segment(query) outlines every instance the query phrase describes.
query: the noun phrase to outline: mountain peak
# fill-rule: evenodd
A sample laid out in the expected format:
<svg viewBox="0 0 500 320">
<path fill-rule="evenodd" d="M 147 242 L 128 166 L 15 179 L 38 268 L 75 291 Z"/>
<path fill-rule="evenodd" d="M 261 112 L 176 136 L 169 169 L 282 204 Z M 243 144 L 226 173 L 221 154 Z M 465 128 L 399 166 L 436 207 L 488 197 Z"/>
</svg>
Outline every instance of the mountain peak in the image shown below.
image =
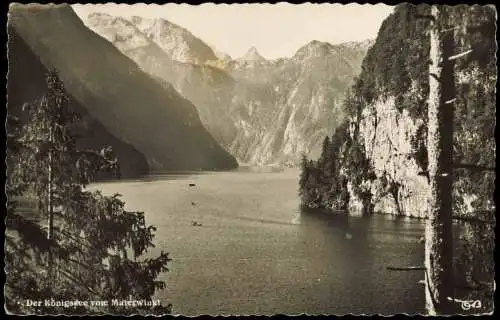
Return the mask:
<svg viewBox="0 0 500 320">
<path fill-rule="evenodd" d="M 87 17 L 90 18 L 102 18 L 100 17 L 109 18 L 113 17 L 109 14 L 101 12 L 92 12 L 90 13 L 89 13 Z"/>
<path fill-rule="evenodd" d="M 134 26 L 138 28 L 144 35 L 154 42 L 175 61 L 202 64 L 207 61 L 218 60 L 213 50 L 200 39 L 195 36 L 188 30 L 183 27 L 162 18 L 150 19 L 136 16 L 132 16 L 130 20 Z"/>
<path fill-rule="evenodd" d="M 315 57 L 320 57 L 328 54 L 334 46 L 330 43 L 316 40 L 313 40 L 308 43 L 300 48 L 296 53 L 294 57 L 298 59 L 301 59 Z"/>
<path fill-rule="evenodd" d="M 118 16 L 114 16 L 107 13 L 98 12 L 94 12 L 87 15 L 86 20 L 86 21 L 83 22 L 87 25 L 90 25 L 91 27 L 102 24 L 107 25 L 113 24 L 120 23 L 121 27 L 123 27 L 130 24 L 125 18 Z"/>
<path fill-rule="evenodd" d="M 148 21 L 152 19 L 150 19 L 139 16 L 135 16 L 135 15 L 130 17 L 130 21 L 133 23 L 139 23 L 143 21 Z"/>
<path fill-rule="evenodd" d="M 267 60 L 263 57 L 262 57 L 258 51 L 255 46 L 252 46 L 243 57 L 240 58 L 240 60 L 249 61 L 260 61 Z"/>
<path fill-rule="evenodd" d="M 177 34 L 189 37 L 195 37 L 189 30 L 164 18 L 157 18 L 151 19 L 138 16 L 132 16 L 130 20 L 133 23 L 138 26 L 141 31 L 147 32 L 155 28 L 158 30 L 162 30 L 169 33 L 173 32 Z"/>
<path fill-rule="evenodd" d="M 371 39 L 366 39 L 368 40 L 360 41 L 353 41 L 342 43 L 343 46 L 351 48 L 351 49 L 366 50 L 374 44 L 375 40 Z"/>
<path fill-rule="evenodd" d="M 334 46 L 331 43 L 317 40 L 313 40 L 311 41 L 302 48 L 308 48 L 316 50 L 327 49 L 328 49 Z"/>
</svg>

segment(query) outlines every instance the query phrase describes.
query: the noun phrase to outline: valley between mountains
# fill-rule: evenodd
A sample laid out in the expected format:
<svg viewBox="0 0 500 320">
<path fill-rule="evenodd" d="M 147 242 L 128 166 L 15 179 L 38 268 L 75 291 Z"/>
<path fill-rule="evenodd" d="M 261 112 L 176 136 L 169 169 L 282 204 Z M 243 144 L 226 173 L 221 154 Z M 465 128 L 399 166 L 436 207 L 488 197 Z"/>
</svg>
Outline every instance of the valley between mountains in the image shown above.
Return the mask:
<svg viewBox="0 0 500 320">
<path fill-rule="evenodd" d="M 318 41 L 313 41 L 298 49 L 293 57 L 269 60 L 261 56 L 254 46 L 244 56 L 232 59 L 228 54 L 219 52 L 182 27 L 163 19 L 147 19 L 135 16 L 127 19 L 102 13 L 92 13 L 83 22 L 92 30 L 106 39 L 138 65 L 143 71 L 156 78 L 167 86 L 171 85 L 181 94 L 195 105 L 203 124 L 224 149 L 237 158 L 240 163 L 258 165 L 297 166 L 302 153 L 316 158 L 320 154 L 322 140 L 334 130 L 344 117 L 341 106 L 346 90 L 360 70 L 362 60 L 372 41 L 336 45 Z"/>
<path fill-rule="evenodd" d="M 52 67 L 58 70 L 75 108 L 85 115 L 84 137 L 79 143 L 86 147 L 100 147 L 104 144 L 111 145 L 118 155 L 123 176 L 137 176 L 152 170 L 227 170 L 242 164 L 256 166 L 298 166 L 302 154 L 314 158 L 319 156 L 324 137 L 331 134 L 344 119 L 342 104 L 345 93 L 361 70 L 361 63 L 372 41 L 337 44 L 315 41 L 305 44 L 291 57 L 267 60 L 253 47 L 242 57 L 232 58 L 227 54 L 218 51 L 182 27 L 163 19 L 147 19 L 137 16 L 126 18 L 95 12 L 81 19 L 69 5 L 45 6 L 30 5 L 12 9 L 9 15 L 9 67 L 13 76 L 9 78 L 9 112 L 16 115 L 21 104 L 39 97 L 43 89 L 43 74 Z"/>
</svg>

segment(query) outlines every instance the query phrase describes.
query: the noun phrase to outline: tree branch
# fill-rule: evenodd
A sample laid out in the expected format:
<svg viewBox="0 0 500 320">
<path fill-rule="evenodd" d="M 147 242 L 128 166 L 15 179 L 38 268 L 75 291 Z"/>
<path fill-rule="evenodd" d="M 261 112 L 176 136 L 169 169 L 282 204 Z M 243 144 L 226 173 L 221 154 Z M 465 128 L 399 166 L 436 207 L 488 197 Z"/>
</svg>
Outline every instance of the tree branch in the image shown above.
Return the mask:
<svg viewBox="0 0 500 320">
<path fill-rule="evenodd" d="M 468 164 L 460 163 L 455 163 L 457 164 L 453 164 L 453 168 L 456 169 L 465 169 L 473 171 L 494 171 L 496 170 L 495 167 L 489 167 L 485 166 Z"/>
<path fill-rule="evenodd" d="M 429 73 L 429 75 L 435 79 L 435 80 L 440 81 L 439 77 L 435 74 L 433 73 Z"/>
<path fill-rule="evenodd" d="M 455 30 L 459 29 L 459 28 L 457 25 L 456 27 L 452 27 L 442 30 L 441 33 L 442 33 Z"/>
<path fill-rule="evenodd" d="M 74 283 L 77 287 L 81 287 L 93 295 L 94 295 L 97 297 L 101 296 L 96 292 L 90 288 L 85 285 L 84 282 L 73 275 L 67 270 L 61 269 L 59 269 L 59 273 L 60 272 L 69 280 Z"/>
<path fill-rule="evenodd" d="M 468 50 L 462 53 L 451 56 L 447 59 L 450 61 L 455 60 L 466 55 L 471 53 L 473 50 L 471 49 L 469 50 Z"/>
<path fill-rule="evenodd" d="M 400 267 L 388 266 L 387 269 L 393 271 L 410 271 L 421 270 L 425 270 L 425 266 L 416 266 Z"/>
<path fill-rule="evenodd" d="M 496 167 L 490 167 L 486 166 L 469 164 L 461 163 L 456 163 L 452 165 L 452 166 L 454 170 L 461 169 L 463 169 L 473 171 L 480 171 L 478 172 L 485 171 L 496 171 Z M 417 175 L 424 176 L 428 176 L 428 171 L 422 170 L 417 173 Z"/>
<path fill-rule="evenodd" d="M 434 16 L 431 15 L 417 14 L 415 16 L 416 19 L 424 19 L 429 20 L 434 22 L 436 20 Z"/>
<path fill-rule="evenodd" d="M 452 219 L 456 221 L 463 221 L 471 223 L 488 224 L 495 224 L 496 221 L 492 220 L 486 220 L 475 217 L 459 216 L 453 216 Z M 490 212 L 491 211 L 484 210 L 482 211 L 476 211 L 471 213 L 471 215 L 477 215 L 483 213 L 485 213 L 490 214 Z M 494 211 L 493 213 L 492 214 L 494 215 Z"/>
</svg>

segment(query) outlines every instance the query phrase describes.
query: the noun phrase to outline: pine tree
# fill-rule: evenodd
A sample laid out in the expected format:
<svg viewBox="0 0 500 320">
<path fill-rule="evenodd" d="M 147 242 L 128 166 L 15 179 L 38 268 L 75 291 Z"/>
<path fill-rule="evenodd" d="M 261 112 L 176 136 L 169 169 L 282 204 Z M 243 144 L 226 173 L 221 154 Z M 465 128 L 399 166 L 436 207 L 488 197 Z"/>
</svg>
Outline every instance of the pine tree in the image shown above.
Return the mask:
<svg viewBox="0 0 500 320">
<path fill-rule="evenodd" d="M 328 161 L 328 156 L 330 145 L 330 140 L 329 136 L 325 136 L 325 137 L 322 143 L 322 150 L 320 159 L 323 164 L 327 161 Z"/>
<path fill-rule="evenodd" d="M 349 205 L 349 192 L 347 189 L 347 178 L 342 170 L 345 166 L 353 167 L 357 177 L 361 178 L 363 173 L 359 173 L 358 167 L 350 162 L 351 153 L 345 151 L 348 149 L 347 142 L 349 141 L 348 132 L 349 123 L 345 121 L 337 128 L 331 138 L 327 136 L 323 140 L 321 156 L 318 161 L 307 160 L 304 156 L 301 162 L 301 174 L 299 183 L 300 187 L 300 194 L 302 206 L 312 208 L 330 209 L 339 210 L 347 210 Z"/>
<path fill-rule="evenodd" d="M 145 313 L 168 313 L 171 306 L 158 306 L 154 311 L 150 308 L 122 308 L 112 305 L 112 299 L 150 300 L 156 290 L 164 288 L 165 283 L 157 279 L 160 273 L 167 271 L 168 254 L 163 252 L 155 258 L 143 258 L 145 252 L 153 246 L 155 227 L 146 225 L 144 213 L 126 211 L 119 195 L 105 196 L 98 191 L 91 192 L 84 190 L 98 172 L 105 170 L 118 171 L 117 162 L 110 147 L 99 151 L 78 149 L 73 132 L 79 120 L 78 115 L 70 108 L 68 96 L 56 71 L 50 71 L 47 76 L 47 93 L 36 102 L 25 104 L 23 108 L 28 122 L 20 128 L 12 118 L 10 143 L 8 151 L 8 204 L 7 227 L 10 237 L 6 244 L 6 305 L 9 312 L 43 314 L 100 312 Z M 42 300 L 51 298 L 58 300 L 107 301 L 108 307 L 87 306 L 72 308 L 46 306 L 32 307 L 18 303 L 28 300 Z M 15 206 L 18 196 L 26 198 L 32 196 L 38 201 L 35 210 L 38 219 L 31 221 Z"/>
<path fill-rule="evenodd" d="M 301 160 L 301 172 L 299 182 L 299 198 L 300 196 L 302 206 L 306 208 L 312 206 L 312 201 L 314 192 L 313 187 L 314 182 L 312 181 L 315 179 L 313 175 L 314 173 L 313 171 L 314 169 L 312 160 L 308 160 L 305 154 L 303 154 Z"/>
</svg>

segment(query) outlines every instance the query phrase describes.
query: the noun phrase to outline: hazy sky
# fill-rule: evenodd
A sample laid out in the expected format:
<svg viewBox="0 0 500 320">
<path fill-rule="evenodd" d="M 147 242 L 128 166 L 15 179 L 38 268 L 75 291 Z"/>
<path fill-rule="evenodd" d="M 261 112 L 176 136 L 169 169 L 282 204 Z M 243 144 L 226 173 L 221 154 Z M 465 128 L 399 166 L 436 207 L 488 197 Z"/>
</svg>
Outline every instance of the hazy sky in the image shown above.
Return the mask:
<svg viewBox="0 0 500 320">
<path fill-rule="evenodd" d="M 153 5 L 138 4 L 134 5 L 123 4 L 81 5 L 72 5 L 76 13 L 83 19 L 91 12 L 104 12 L 114 15 L 128 17 L 134 15 L 151 18 L 164 18 L 187 29 L 203 41 L 219 50 L 227 53 L 234 58 L 241 57 L 252 45 L 266 58 L 272 58 L 292 56 L 302 46 L 313 40 L 326 41 L 333 44 L 350 41 L 359 41 L 375 38 L 382 21 L 392 12 L 393 7 L 382 4 L 373 5 L 345 4 L 305 4 L 297 5 L 282 3 L 276 5 L 268 4 L 206 4 L 199 5 L 175 4 Z"/>
</svg>

